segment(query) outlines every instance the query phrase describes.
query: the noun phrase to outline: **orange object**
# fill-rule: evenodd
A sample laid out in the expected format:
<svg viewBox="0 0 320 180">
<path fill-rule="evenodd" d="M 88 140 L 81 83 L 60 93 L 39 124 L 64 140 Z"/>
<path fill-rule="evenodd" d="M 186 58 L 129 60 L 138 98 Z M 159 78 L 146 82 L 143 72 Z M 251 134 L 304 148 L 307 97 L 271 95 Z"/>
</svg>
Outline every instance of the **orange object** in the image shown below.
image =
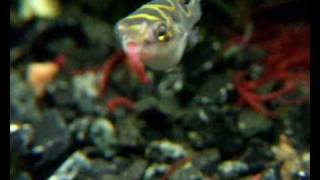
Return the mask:
<svg viewBox="0 0 320 180">
<path fill-rule="evenodd" d="M 64 65 L 65 61 L 65 56 L 61 54 L 56 57 L 53 61 L 54 62 L 34 62 L 29 65 L 27 73 L 27 79 L 28 83 L 32 86 L 37 97 L 40 98 L 43 96 L 48 85 L 52 82 L 59 71 Z"/>
</svg>

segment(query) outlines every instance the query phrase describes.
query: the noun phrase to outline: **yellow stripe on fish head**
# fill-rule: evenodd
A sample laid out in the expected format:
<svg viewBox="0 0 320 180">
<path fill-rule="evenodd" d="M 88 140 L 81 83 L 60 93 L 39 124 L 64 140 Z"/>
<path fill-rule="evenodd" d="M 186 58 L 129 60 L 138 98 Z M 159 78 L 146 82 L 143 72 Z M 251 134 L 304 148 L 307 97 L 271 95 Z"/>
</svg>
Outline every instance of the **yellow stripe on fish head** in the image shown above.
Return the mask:
<svg viewBox="0 0 320 180">
<path fill-rule="evenodd" d="M 201 14 L 200 7 L 200 0 L 154 0 L 142 6 L 141 7 L 118 22 L 115 27 L 117 35 L 121 43 L 124 50 L 127 51 L 130 44 L 134 44 L 141 53 L 142 54 L 146 54 L 147 59 L 145 63 L 152 68 L 162 70 L 177 63 L 181 58 L 186 46 L 188 36 L 194 25 L 199 19 Z"/>
</svg>

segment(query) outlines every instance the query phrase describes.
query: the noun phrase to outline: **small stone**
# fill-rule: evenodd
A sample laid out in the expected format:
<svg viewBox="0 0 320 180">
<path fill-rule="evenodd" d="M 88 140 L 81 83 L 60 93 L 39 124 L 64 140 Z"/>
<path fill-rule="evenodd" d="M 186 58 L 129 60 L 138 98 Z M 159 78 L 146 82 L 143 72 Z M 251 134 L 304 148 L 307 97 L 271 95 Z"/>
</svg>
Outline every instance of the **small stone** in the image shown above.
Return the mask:
<svg viewBox="0 0 320 180">
<path fill-rule="evenodd" d="M 219 149 L 214 148 L 212 149 L 207 149 L 200 152 L 193 158 L 193 162 L 194 166 L 200 169 L 204 172 L 208 174 L 213 174 L 211 173 L 215 172 L 217 164 L 220 159 L 220 154 L 218 150 Z"/>
<path fill-rule="evenodd" d="M 254 139 L 250 139 L 246 144 L 246 149 L 247 150 L 243 151 L 242 158 L 242 160 L 246 161 L 247 163 L 251 165 L 254 164 L 266 164 L 274 159 L 274 156 L 272 150 L 271 152 L 270 144 L 262 140 L 257 138 L 252 138 Z"/>
<path fill-rule="evenodd" d="M 167 96 L 159 99 L 157 103 L 158 106 L 157 107 L 162 113 L 167 114 L 173 117 L 177 117 L 179 113 L 180 107 L 178 103 L 178 101 L 175 96 Z"/>
<path fill-rule="evenodd" d="M 241 161 L 237 161 L 227 160 L 229 161 L 225 161 L 218 166 L 218 170 L 222 177 L 227 178 L 235 178 L 239 176 L 241 174 L 249 170 L 249 168 L 247 164 Z"/>
<path fill-rule="evenodd" d="M 73 95 L 74 94 L 72 85 L 71 87 L 70 84 L 70 82 L 68 78 L 60 78 L 58 77 L 55 81 L 50 84 L 47 89 L 48 94 L 51 95 L 51 98 L 53 102 L 56 106 L 62 106 L 67 107 L 72 105 L 76 103 L 75 102 Z"/>
<path fill-rule="evenodd" d="M 97 83 L 97 75 L 96 77 L 95 73 L 89 72 L 82 75 L 78 75 L 73 78 L 73 84 L 75 91 L 75 98 L 80 98 L 84 96 L 90 97 L 93 98 L 97 98 L 98 96 L 98 87 L 96 83 Z"/>
<path fill-rule="evenodd" d="M 294 175 L 298 175 L 301 170 L 303 170 L 303 164 L 301 160 L 301 157 L 298 152 L 293 145 L 292 140 L 284 134 L 279 135 L 279 143 L 276 145 L 272 147 L 272 152 L 273 151 L 275 155 L 275 159 L 280 162 L 281 162 L 280 174 L 281 174 L 282 179 L 291 179 Z"/>
<path fill-rule="evenodd" d="M 34 128 L 29 124 L 23 124 L 13 123 L 11 124 L 10 125 L 10 151 L 11 153 L 15 153 L 23 155 L 26 155 L 29 151 L 29 150 L 28 146 L 32 143 L 34 136 Z"/>
<path fill-rule="evenodd" d="M 90 138 L 94 143 L 100 151 L 104 153 L 105 157 L 111 157 L 115 153 L 113 147 L 112 149 L 112 145 L 113 145 L 117 142 L 115 134 L 115 129 L 112 123 L 107 119 L 103 118 L 98 118 L 100 119 L 96 119 L 91 126 L 89 132 L 89 136 Z"/>
<path fill-rule="evenodd" d="M 145 153 L 145 154 L 148 158 L 163 162 L 164 161 L 170 161 L 179 159 L 183 157 L 187 156 L 187 152 L 183 146 L 179 144 L 171 142 L 167 140 L 159 140 L 157 141 L 153 141 L 146 150 Z"/>
<path fill-rule="evenodd" d="M 198 96 L 204 97 L 208 97 L 212 103 L 219 104 L 223 105 L 231 98 L 231 94 L 234 90 L 233 84 L 231 82 L 231 78 L 227 76 L 218 74 L 216 74 L 208 77 L 204 84 L 203 84 L 199 90 L 199 92 Z"/>
<path fill-rule="evenodd" d="M 276 180 L 281 179 L 279 169 L 278 167 L 274 167 L 270 168 L 266 170 L 265 171 L 263 174 L 263 175 L 262 179 L 265 180 Z"/>
<path fill-rule="evenodd" d="M 42 18 L 49 19 L 55 18 L 60 15 L 61 11 L 61 6 L 59 2 L 59 0 L 23 0 L 25 1 L 21 1 L 22 3 L 19 12 L 22 18 L 26 20 L 28 20 L 34 17 L 34 16 Z"/>
<path fill-rule="evenodd" d="M 310 152 L 305 152 L 301 155 L 302 159 L 301 157 L 303 165 L 305 169 L 310 170 Z"/>
<path fill-rule="evenodd" d="M 182 167 L 176 170 L 174 174 L 171 177 L 170 175 L 170 180 L 200 180 L 204 180 L 206 179 L 201 172 L 201 171 L 193 166 L 192 165 L 191 163 L 187 163 Z"/>
<path fill-rule="evenodd" d="M 269 131 L 272 126 L 272 122 L 264 116 L 261 114 L 257 113 L 253 111 L 242 111 L 239 117 L 238 126 L 239 130 L 244 137 L 251 137 L 256 135 L 260 133 L 264 133 Z"/>
<path fill-rule="evenodd" d="M 77 179 L 81 180 L 92 179 L 102 179 L 119 180 L 128 179 L 127 177 L 125 178 L 121 177 L 124 176 L 128 173 L 131 175 L 132 172 L 128 172 L 133 170 L 131 169 L 130 171 L 130 167 L 139 168 L 140 168 L 144 169 L 143 164 L 140 160 L 136 161 L 136 163 L 122 157 L 115 157 L 111 160 L 110 161 L 105 159 L 106 158 L 99 158 L 95 157 L 90 159 L 90 167 L 85 169 L 82 169 L 81 171 L 76 178 Z M 86 152 L 87 157 L 91 157 L 90 153 Z M 83 152 L 87 150 L 86 148 Z M 142 176 L 142 174 L 139 175 Z"/>
<path fill-rule="evenodd" d="M 142 114 L 143 114 L 149 111 L 156 111 L 159 113 L 163 114 L 164 116 L 169 115 L 175 118 L 175 117 L 179 117 L 181 108 L 179 106 L 177 98 L 172 94 L 171 95 L 165 96 L 160 98 L 148 97 L 142 99 L 138 101 L 135 105 L 135 110 L 136 110 Z M 161 116 L 157 116 L 157 118 L 159 117 Z"/>
<path fill-rule="evenodd" d="M 146 161 L 141 159 L 137 159 L 127 168 L 120 174 L 121 179 L 139 180 L 142 178 L 144 173 L 147 166 L 147 162 Z"/>
<path fill-rule="evenodd" d="M 26 123 L 31 124 L 38 123 L 40 120 L 41 116 L 36 103 L 36 99 L 34 93 L 31 88 L 16 71 L 10 71 L 10 123 Z"/>
<path fill-rule="evenodd" d="M 98 94 L 98 88 L 97 81 L 98 83 L 98 78 L 95 73 L 89 72 L 81 75 L 77 75 L 72 79 L 73 91 L 73 97 L 77 106 L 81 112 L 83 112 L 86 114 L 101 114 L 102 109 L 98 102 L 99 99 Z"/>
<path fill-rule="evenodd" d="M 34 145 L 32 149 L 32 154 L 37 155 L 41 154 L 41 158 L 37 161 L 36 165 L 42 165 L 42 164 L 55 159 L 64 152 L 66 151 L 70 144 L 70 135 L 66 125 L 64 119 L 58 111 L 51 109 L 47 109 L 44 113 L 43 117 L 40 123 L 39 123 L 34 126 L 35 132 Z"/>
<path fill-rule="evenodd" d="M 160 163 L 154 163 L 149 166 L 148 167 L 145 171 L 144 178 L 143 176 L 143 180 L 151 180 L 155 179 L 160 178 L 164 175 L 169 167 L 169 165 L 162 163 L 158 164 Z"/>
<path fill-rule="evenodd" d="M 187 135 L 190 142 L 193 147 L 199 147 L 203 146 L 203 142 L 204 140 L 202 136 L 197 132 L 195 131 L 191 131 L 190 133 L 189 131 Z"/>
<path fill-rule="evenodd" d="M 299 170 L 299 171 L 295 173 L 293 177 L 298 179 L 299 180 L 309 180 L 310 178 L 310 171 L 303 170 Z"/>
<path fill-rule="evenodd" d="M 117 128 L 116 137 L 117 135 L 118 144 L 122 145 L 127 146 L 133 147 L 143 143 L 144 138 L 143 137 L 140 130 L 143 125 L 141 121 L 134 116 L 128 116 L 128 117 L 116 123 Z"/>
<path fill-rule="evenodd" d="M 90 160 L 87 158 L 85 154 L 84 155 L 81 151 L 77 151 L 71 155 L 53 174 L 53 175 L 48 178 L 48 180 L 71 180 L 76 179 L 77 175 L 82 171 L 86 171 L 90 168 L 91 164 Z"/>
<path fill-rule="evenodd" d="M 91 126 L 92 118 L 88 117 L 81 117 L 83 118 L 76 119 L 68 126 L 70 127 L 68 127 L 71 133 L 75 138 L 78 141 L 82 142 L 86 140 L 87 140 L 88 137 L 87 137 L 89 129 L 90 124 Z"/>
</svg>

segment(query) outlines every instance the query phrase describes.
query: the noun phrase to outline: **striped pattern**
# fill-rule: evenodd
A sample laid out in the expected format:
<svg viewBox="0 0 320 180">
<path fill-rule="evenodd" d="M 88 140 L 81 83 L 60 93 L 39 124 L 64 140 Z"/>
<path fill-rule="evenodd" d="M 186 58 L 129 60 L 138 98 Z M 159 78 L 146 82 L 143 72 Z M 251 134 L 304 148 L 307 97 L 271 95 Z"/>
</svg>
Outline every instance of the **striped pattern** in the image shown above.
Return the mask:
<svg viewBox="0 0 320 180">
<path fill-rule="evenodd" d="M 169 23 L 173 20 L 171 18 L 172 13 L 176 12 L 176 7 L 172 0 L 154 0 L 144 5 L 131 14 L 125 18 L 126 20 L 133 19 L 143 19 L 148 21 L 163 20 Z"/>
<path fill-rule="evenodd" d="M 173 27 L 174 24 L 177 24 L 187 31 L 189 31 L 193 26 L 196 21 L 198 21 L 200 15 L 199 8 L 200 0 L 192 0 L 189 2 L 194 2 L 190 5 L 183 4 L 183 0 L 153 0 L 143 5 L 135 11 L 120 21 L 125 24 L 128 29 L 132 30 L 136 30 L 139 24 L 145 23 L 149 25 L 159 22 L 165 23 L 169 27 Z"/>
<path fill-rule="evenodd" d="M 190 17 L 193 14 L 189 10 L 181 8 L 181 4 L 180 4 L 179 0 L 154 0 L 142 6 L 131 14 L 122 20 L 130 24 L 129 29 L 135 29 L 135 26 L 143 21 L 151 24 L 157 21 L 161 21 L 165 22 L 168 26 L 170 26 L 174 23 L 181 21 L 181 13 L 185 14 L 186 18 Z M 185 12 L 180 12 L 183 11 Z"/>
<path fill-rule="evenodd" d="M 193 26 L 200 19 L 201 15 L 200 0 L 192 0 L 188 1 L 178 0 L 153 0 L 143 5 L 138 9 L 126 17 L 122 19 L 116 24 L 115 29 L 116 34 L 121 43 L 122 47 L 126 53 L 131 54 L 129 43 L 135 42 L 139 48 L 139 53 L 144 56 L 143 61 L 146 65 L 153 69 L 160 70 L 168 69 L 178 63 L 181 59 L 187 44 L 189 35 L 192 35 Z"/>
</svg>

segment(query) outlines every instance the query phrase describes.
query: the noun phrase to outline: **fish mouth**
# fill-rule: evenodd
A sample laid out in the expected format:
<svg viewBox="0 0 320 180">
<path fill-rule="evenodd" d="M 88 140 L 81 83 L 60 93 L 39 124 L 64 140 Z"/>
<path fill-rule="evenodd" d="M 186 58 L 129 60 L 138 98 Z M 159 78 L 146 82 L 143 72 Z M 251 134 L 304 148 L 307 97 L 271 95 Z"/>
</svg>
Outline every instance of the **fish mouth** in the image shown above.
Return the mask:
<svg viewBox="0 0 320 180">
<path fill-rule="evenodd" d="M 145 53 L 143 53 L 143 45 L 141 45 L 135 42 L 129 42 L 131 43 L 127 43 L 124 49 L 128 57 L 128 62 L 131 69 L 131 70 L 137 74 L 139 78 L 142 83 L 148 83 L 149 81 L 145 73 L 145 64 L 144 66 Z"/>
</svg>

